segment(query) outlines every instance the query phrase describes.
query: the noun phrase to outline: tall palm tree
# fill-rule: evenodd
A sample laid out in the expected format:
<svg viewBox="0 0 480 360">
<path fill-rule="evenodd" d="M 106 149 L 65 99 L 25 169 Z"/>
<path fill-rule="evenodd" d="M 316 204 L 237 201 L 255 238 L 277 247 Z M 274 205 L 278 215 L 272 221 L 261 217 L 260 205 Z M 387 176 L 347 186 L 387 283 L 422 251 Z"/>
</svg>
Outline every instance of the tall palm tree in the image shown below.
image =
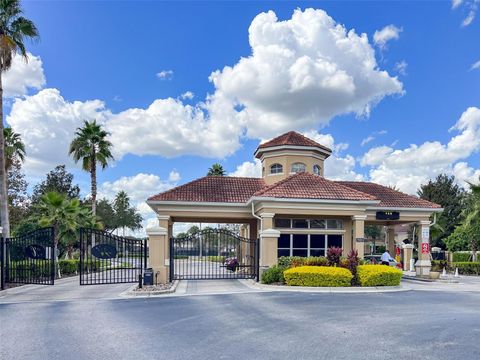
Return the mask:
<svg viewBox="0 0 480 360">
<path fill-rule="evenodd" d="M 90 121 L 92 122 L 85 121 L 83 127 L 77 129 L 75 136 L 70 145 L 69 153 L 73 158 L 75 162 L 82 161 L 82 169 L 89 172 L 91 177 L 92 214 L 96 217 L 96 204 L 97 188 L 96 169 L 98 164 L 104 169 L 108 166 L 108 162 L 114 158 L 111 152 L 112 143 L 105 139 L 109 134 L 103 129 L 101 124 L 97 124 L 96 120 Z"/>
<path fill-rule="evenodd" d="M 5 164 L 6 172 L 8 173 L 12 165 L 14 160 L 17 159 L 22 163 L 25 159 L 26 152 L 25 150 L 25 146 L 21 139 L 20 134 L 14 132 L 9 126 L 8 128 L 4 128 L 4 132 L 5 160 Z"/>
<path fill-rule="evenodd" d="M 7 180 L 5 155 L 5 143 L 3 127 L 3 91 L 2 76 L 11 66 L 14 55 L 18 53 L 27 61 L 28 57 L 25 45 L 25 40 L 29 39 L 33 40 L 38 39 L 39 35 L 37 28 L 32 21 L 22 16 L 22 11 L 19 0 L 0 0 L 0 219 L 3 230 L 4 237 L 9 237 L 10 229 L 8 210 Z"/>
<path fill-rule="evenodd" d="M 224 170 L 222 165 L 218 163 L 215 163 L 210 167 L 208 171 L 207 176 L 225 176 L 225 170 Z"/>
</svg>

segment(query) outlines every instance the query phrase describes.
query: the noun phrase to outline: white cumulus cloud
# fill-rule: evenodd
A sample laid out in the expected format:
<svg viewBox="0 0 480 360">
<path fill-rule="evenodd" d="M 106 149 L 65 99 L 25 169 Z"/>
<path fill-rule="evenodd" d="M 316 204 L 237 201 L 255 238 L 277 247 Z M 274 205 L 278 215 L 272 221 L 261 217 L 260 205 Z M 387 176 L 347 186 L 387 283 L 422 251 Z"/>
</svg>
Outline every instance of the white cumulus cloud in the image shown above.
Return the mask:
<svg viewBox="0 0 480 360">
<path fill-rule="evenodd" d="M 249 41 L 253 52 L 250 56 L 243 58 L 236 64 L 215 72 L 210 77 L 214 84 L 217 92 L 225 95 L 244 107 L 241 111 L 246 114 L 247 134 L 251 137 L 269 137 L 293 129 L 301 130 L 324 125 L 334 116 L 347 113 L 355 113 L 359 115 L 368 115 L 375 104 L 389 94 L 403 94 L 403 85 L 398 79 L 379 69 L 375 57 L 375 51 L 369 42 L 366 34 L 359 34 L 335 22 L 324 10 L 306 9 L 305 11 L 295 10 L 291 20 L 279 21 L 275 13 L 271 11 L 257 15 L 249 27 Z"/>
<path fill-rule="evenodd" d="M 436 141 L 426 142 L 420 145 L 413 144 L 406 148 L 397 150 L 387 146 L 373 148 L 364 154 L 360 162 L 362 166 L 371 166 L 369 174 L 372 181 L 387 185 L 395 185 L 400 189 L 409 193 L 415 193 L 421 184 L 441 173 L 454 174 L 460 177 L 459 180 L 472 179 L 478 174 L 478 170 L 469 168 L 467 163 L 461 161 L 480 151 L 480 108 L 472 107 L 465 111 L 457 122 L 450 130 L 459 134 L 452 137 L 446 145 Z"/>
<path fill-rule="evenodd" d="M 110 115 L 109 111 L 105 109 L 105 105 L 102 101 L 96 100 L 82 102 L 78 101 L 70 102 L 64 99 L 57 89 L 44 89 L 34 95 L 15 99 L 10 114 L 6 117 L 6 121 L 16 132 L 20 134 L 25 145 L 27 154 L 25 164 L 26 173 L 30 176 L 41 175 L 59 164 L 73 165 L 68 156 L 68 150 L 76 128 L 82 126 L 84 120 L 96 119 L 103 124 Z"/>
<path fill-rule="evenodd" d="M 386 26 L 380 30 L 375 31 L 373 38 L 374 39 L 374 43 L 381 49 L 385 49 L 388 42 L 392 40 L 398 40 L 400 35 L 399 35 L 403 30 L 404 29 L 394 26 L 396 25 L 391 24 L 387 26 Z"/>
<path fill-rule="evenodd" d="M 28 90 L 31 89 L 39 90 L 45 85 L 46 81 L 43 69 L 42 61 L 40 57 L 27 52 L 28 62 L 22 56 L 15 54 L 13 59 L 11 68 L 3 74 L 3 79 L 4 94 L 6 98 L 18 97 L 28 94 Z"/>
<path fill-rule="evenodd" d="M 156 74 L 157 78 L 161 80 L 168 80 L 172 79 L 174 72 L 171 70 L 162 70 Z"/>
</svg>

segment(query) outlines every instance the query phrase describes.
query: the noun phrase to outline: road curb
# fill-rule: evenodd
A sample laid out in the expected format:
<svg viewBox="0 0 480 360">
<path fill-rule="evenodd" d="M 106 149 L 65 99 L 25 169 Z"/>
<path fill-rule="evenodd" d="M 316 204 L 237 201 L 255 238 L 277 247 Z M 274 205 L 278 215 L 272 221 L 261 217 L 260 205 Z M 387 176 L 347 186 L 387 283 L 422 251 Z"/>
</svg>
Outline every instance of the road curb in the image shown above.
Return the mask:
<svg viewBox="0 0 480 360">
<path fill-rule="evenodd" d="M 404 292 L 414 290 L 411 288 L 400 285 L 398 286 L 366 287 L 321 287 L 297 287 L 281 285 L 269 285 L 257 283 L 251 280 L 239 280 L 244 284 L 249 287 L 253 289 L 268 291 L 300 292 L 319 293 L 349 293 L 353 294 L 358 293 L 379 293 L 400 292 Z"/>
<path fill-rule="evenodd" d="M 179 280 L 175 280 L 173 283 L 172 287 L 169 289 L 164 290 L 144 291 L 134 291 L 134 290 L 137 286 L 137 284 L 134 285 L 129 289 L 119 294 L 120 297 L 125 298 L 144 298 L 161 296 L 163 295 L 175 293 L 176 290 L 179 283 Z"/>
</svg>

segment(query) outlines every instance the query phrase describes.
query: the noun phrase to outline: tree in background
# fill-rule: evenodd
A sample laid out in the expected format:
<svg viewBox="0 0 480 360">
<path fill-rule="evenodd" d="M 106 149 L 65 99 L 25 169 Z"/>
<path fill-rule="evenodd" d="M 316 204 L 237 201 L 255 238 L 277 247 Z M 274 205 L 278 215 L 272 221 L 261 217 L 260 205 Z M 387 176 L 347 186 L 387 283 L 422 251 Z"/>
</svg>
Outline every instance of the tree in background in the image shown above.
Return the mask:
<svg viewBox="0 0 480 360">
<path fill-rule="evenodd" d="M 15 159 L 10 166 L 8 173 L 8 186 L 9 210 L 10 224 L 12 229 L 12 233 L 16 233 L 18 227 L 27 216 L 30 204 L 30 199 L 27 192 L 28 183 L 25 179 L 25 176 L 21 170 L 21 164 L 19 160 Z"/>
<path fill-rule="evenodd" d="M 366 225 L 364 231 L 365 235 L 367 238 L 372 240 L 372 247 L 371 245 L 372 250 L 372 254 L 376 254 L 376 240 L 380 238 L 382 234 L 382 227 L 377 225 Z"/>
<path fill-rule="evenodd" d="M 435 180 L 431 180 L 426 184 L 421 185 L 417 193 L 420 198 L 436 203 L 442 206 L 445 210 L 437 216 L 436 228 L 432 232 L 432 246 L 437 246 L 444 247 L 446 239 L 464 219 L 463 208 L 464 210 L 466 196 L 465 192 L 455 181 L 454 176 L 449 176 L 445 174 L 439 174 Z"/>
<path fill-rule="evenodd" d="M 82 169 L 90 173 L 91 183 L 92 213 L 96 216 L 97 177 L 96 172 L 98 163 L 104 170 L 108 165 L 109 161 L 113 160 L 113 156 L 111 152 L 112 144 L 107 140 L 108 132 L 104 131 L 101 124 L 97 124 L 96 120 L 90 121 L 92 122 L 85 121 L 83 127 L 77 129 L 75 136 L 70 145 L 69 153 L 73 158 L 75 162 L 82 161 Z"/>
<path fill-rule="evenodd" d="M 97 205 L 97 216 L 103 224 L 106 231 L 112 232 L 118 229 L 122 229 L 123 236 L 125 236 L 125 229 L 136 230 L 141 228 L 143 219 L 135 207 L 130 205 L 130 199 L 125 191 L 120 191 L 116 196 L 113 202 L 106 199 L 101 199 Z"/>
<path fill-rule="evenodd" d="M 222 165 L 218 163 L 215 163 L 210 167 L 208 171 L 207 176 L 225 176 L 226 174 L 225 170 L 224 170 Z"/>
<path fill-rule="evenodd" d="M 33 40 L 38 39 L 39 35 L 38 31 L 33 22 L 22 16 L 22 11 L 19 0 L 0 0 L 0 121 L 0 219 L 3 229 L 3 237 L 9 237 L 10 233 L 10 229 L 7 186 L 7 177 L 6 150 L 4 134 L 3 111 L 3 89 L 2 76 L 11 66 L 14 55 L 18 53 L 27 61 L 28 57 L 25 45 L 25 40 L 29 39 Z"/>
<path fill-rule="evenodd" d="M 7 175 L 7 187 L 9 215 L 10 226 L 13 231 L 27 214 L 29 203 L 29 198 L 27 192 L 28 185 L 21 170 L 22 163 L 24 162 L 26 153 L 24 143 L 23 143 L 19 134 L 14 132 L 11 128 L 4 128 L 5 150 L 5 164 Z"/>
<path fill-rule="evenodd" d="M 113 203 L 113 208 L 115 215 L 115 222 L 116 228 L 122 228 L 122 235 L 125 236 L 125 229 L 136 230 L 142 227 L 141 223 L 143 219 L 136 209 L 130 205 L 130 199 L 125 191 L 121 191 L 117 193 L 117 194 Z"/>
<path fill-rule="evenodd" d="M 104 230 L 111 232 L 115 230 L 117 225 L 115 217 L 115 212 L 112 204 L 108 199 L 103 198 L 98 201 L 97 206 L 97 216 L 103 224 Z"/>
<path fill-rule="evenodd" d="M 470 210 L 466 216 L 465 220 L 464 225 L 469 231 L 470 241 L 470 246 L 472 253 L 472 261 L 477 261 L 477 256 L 478 246 L 480 238 L 480 184 L 475 184 L 469 183 L 471 192 L 470 199 L 471 197 L 471 206 Z"/>
<path fill-rule="evenodd" d="M 36 185 L 33 189 L 32 198 L 32 203 L 34 204 L 38 203 L 41 197 L 46 193 L 54 191 L 65 195 L 69 199 L 79 198 L 80 193 L 80 189 L 78 185 L 73 183 L 73 174 L 66 171 L 65 165 L 58 165 L 46 175 L 46 179 L 40 183 Z"/>
</svg>

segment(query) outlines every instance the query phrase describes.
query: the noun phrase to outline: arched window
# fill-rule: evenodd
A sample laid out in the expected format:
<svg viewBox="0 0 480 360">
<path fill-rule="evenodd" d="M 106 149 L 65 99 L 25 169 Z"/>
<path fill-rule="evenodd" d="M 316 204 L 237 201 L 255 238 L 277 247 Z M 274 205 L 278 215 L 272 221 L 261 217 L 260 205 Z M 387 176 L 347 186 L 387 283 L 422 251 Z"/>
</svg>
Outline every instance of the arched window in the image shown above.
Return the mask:
<svg viewBox="0 0 480 360">
<path fill-rule="evenodd" d="M 316 175 L 321 175 L 321 167 L 319 165 L 315 164 L 313 167 L 313 173 Z"/>
<path fill-rule="evenodd" d="M 283 166 L 280 164 L 276 163 L 270 166 L 270 174 L 279 174 L 283 173 Z"/>
<path fill-rule="evenodd" d="M 294 173 L 305 172 L 306 170 L 306 165 L 303 163 L 293 163 L 291 167 L 291 172 Z"/>
</svg>

